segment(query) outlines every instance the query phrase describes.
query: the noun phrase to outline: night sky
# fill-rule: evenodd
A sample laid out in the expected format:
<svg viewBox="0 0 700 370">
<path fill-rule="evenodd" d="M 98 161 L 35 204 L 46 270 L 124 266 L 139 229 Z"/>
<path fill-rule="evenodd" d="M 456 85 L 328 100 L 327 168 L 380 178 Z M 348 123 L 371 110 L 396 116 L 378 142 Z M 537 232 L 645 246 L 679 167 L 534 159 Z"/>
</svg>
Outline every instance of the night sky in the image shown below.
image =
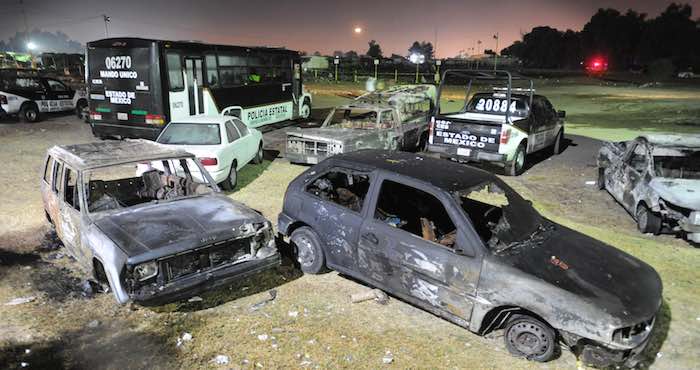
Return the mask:
<svg viewBox="0 0 700 370">
<path fill-rule="evenodd" d="M 454 57 L 461 49 L 471 54 L 477 40 L 484 41 L 480 49 L 496 47 L 492 34 L 500 33 L 499 49 L 510 44 L 534 26 L 547 25 L 563 30 L 569 28 L 579 31 L 599 7 L 611 7 L 623 11 L 630 8 L 656 17 L 670 2 L 649 0 L 631 1 L 622 0 L 612 1 L 587 0 L 564 1 L 546 0 L 522 1 L 480 0 L 476 1 L 416 0 L 389 1 L 369 0 L 315 0 L 277 1 L 259 0 L 237 1 L 227 0 L 194 1 L 172 0 L 25 0 L 29 27 L 52 31 L 60 30 L 81 43 L 105 37 L 104 24 L 100 15 L 105 13 L 111 17 L 109 36 L 132 36 L 179 40 L 199 40 L 215 43 L 250 45 L 285 46 L 292 49 L 329 54 L 336 50 L 366 52 L 369 39 L 378 40 L 386 56 L 392 53 L 405 55 L 410 44 L 416 40 L 435 42 L 437 30 L 437 57 Z M 0 5 L 0 39 L 5 39 L 24 29 L 18 0 L 1 0 Z M 693 18 L 699 17 L 700 0 L 689 0 L 694 9 Z M 355 26 L 363 27 L 363 32 L 359 35 L 352 32 Z"/>
</svg>

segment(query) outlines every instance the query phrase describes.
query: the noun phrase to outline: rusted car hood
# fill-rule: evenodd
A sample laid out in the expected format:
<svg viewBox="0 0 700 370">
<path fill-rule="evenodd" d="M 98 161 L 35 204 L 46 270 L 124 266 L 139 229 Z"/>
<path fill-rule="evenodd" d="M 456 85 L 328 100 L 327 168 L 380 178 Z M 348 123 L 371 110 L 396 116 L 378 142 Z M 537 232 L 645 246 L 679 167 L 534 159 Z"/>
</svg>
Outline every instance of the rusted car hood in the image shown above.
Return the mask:
<svg viewBox="0 0 700 370">
<path fill-rule="evenodd" d="M 555 287 L 567 291 L 596 306 L 625 323 L 635 323 L 648 319 L 656 313 L 661 303 L 662 283 L 657 273 L 651 266 L 624 252 L 599 241 L 560 225 L 555 225 L 554 229 L 548 232 L 539 242 L 517 246 L 505 251 L 503 257 L 515 268 L 525 273 L 545 281 Z"/>
<path fill-rule="evenodd" d="M 349 129 L 345 128 L 311 128 L 307 129 L 301 129 L 294 131 L 288 131 L 288 136 L 298 137 L 304 139 L 328 142 L 334 141 L 339 142 L 346 142 L 374 134 L 376 136 L 376 130 Z"/>
<path fill-rule="evenodd" d="M 246 206 L 222 195 L 209 195 L 147 205 L 133 209 L 127 209 L 101 217 L 94 221 L 101 231 L 129 256 L 130 262 L 134 256 L 138 261 L 147 257 L 151 259 L 161 257 L 218 241 L 234 237 L 239 233 L 238 227 L 246 222 L 266 222 L 262 216 Z"/>
<path fill-rule="evenodd" d="M 685 179 L 659 178 L 655 178 L 650 181 L 649 185 L 659 196 L 661 198 L 674 205 L 694 210 L 700 210 L 700 180 Z"/>
</svg>

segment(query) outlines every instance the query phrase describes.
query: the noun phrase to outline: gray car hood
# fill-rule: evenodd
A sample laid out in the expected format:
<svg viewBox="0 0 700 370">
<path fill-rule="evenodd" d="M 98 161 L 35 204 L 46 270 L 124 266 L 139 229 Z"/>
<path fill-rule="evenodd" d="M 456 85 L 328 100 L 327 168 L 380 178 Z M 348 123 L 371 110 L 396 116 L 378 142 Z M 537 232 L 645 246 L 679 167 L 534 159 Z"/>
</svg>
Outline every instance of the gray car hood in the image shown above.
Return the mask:
<svg viewBox="0 0 700 370">
<path fill-rule="evenodd" d="M 316 128 L 300 129 L 287 132 L 288 136 L 292 136 L 310 140 L 325 141 L 336 141 L 341 142 L 358 138 L 375 132 L 375 130 L 352 129 L 342 128 L 335 128 L 324 127 L 320 128 Z"/>
<path fill-rule="evenodd" d="M 661 198 L 674 205 L 693 210 L 700 210 L 700 180 L 686 179 L 658 178 L 653 178 L 649 184 L 649 185 L 659 196 Z"/>
<path fill-rule="evenodd" d="M 234 237 L 240 234 L 239 226 L 245 223 L 265 222 L 265 218 L 250 208 L 225 196 L 216 194 L 150 204 L 134 208 L 129 208 L 105 215 L 94 221 L 100 230 L 128 255 L 130 263 L 137 263 L 162 257 Z"/>
</svg>

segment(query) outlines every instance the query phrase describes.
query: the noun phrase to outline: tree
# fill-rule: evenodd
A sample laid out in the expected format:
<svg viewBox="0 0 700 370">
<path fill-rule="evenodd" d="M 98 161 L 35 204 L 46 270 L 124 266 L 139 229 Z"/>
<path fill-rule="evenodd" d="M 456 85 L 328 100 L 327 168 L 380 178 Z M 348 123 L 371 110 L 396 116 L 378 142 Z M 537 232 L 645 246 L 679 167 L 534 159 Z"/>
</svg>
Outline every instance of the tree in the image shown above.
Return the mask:
<svg viewBox="0 0 700 370">
<path fill-rule="evenodd" d="M 344 57 L 350 59 L 357 59 L 359 56 L 357 52 L 353 50 L 352 50 L 345 52 Z"/>
<path fill-rule="evenodd" d="M 27 40 L 31 40 L 37 47 L 36 52 L 52 52 L 75 53 L 83 53 L 84 49 L 83 45 L 76 41 L 70 39 L 65 33 L 58 31 L 54 33 L 34 29 L 28 33 L 22 32 L 18 32 L 13 36 L 9 38 L 5 44 L 5 48 L 9 51 L 22 52 L 28 52 Z"/>
<path fill-rule="evenodd" d="M 322 56 L 322 55 L 319 51 L 315 51 L 313 54 L 313 56 Z"/>
<path fill-rule="evenodd" d="M 337 50 L 333 52 L 333 56 L 336 57 L 343 57 L 344 55 L 343 51 Z"/>
<path fill-rule="evenodd" d="M 368 44 L 369 46 L 368 50 L 366 54 L 366 55 L 377 59 L 382 58 L 382 51 L 380 46 L 375 40 L 371 40 Z"/>
<path fill-rule="evenodd" d="M 414 54 L 420 54 L 425 56 L 426 60 L 433 59 L 434 53 L 433 47 L 432 43 L 423 41 L 422 42 L 414 41 L 410 48 L 408 49 L 409 55 Z"/>
<path fill-rule="evenodd" d="M 484 52 L 484 54 L 489 55 L 494 55 L 496 54 L 494 50 L 490 49 L 485 49 Z"/>
</svg>

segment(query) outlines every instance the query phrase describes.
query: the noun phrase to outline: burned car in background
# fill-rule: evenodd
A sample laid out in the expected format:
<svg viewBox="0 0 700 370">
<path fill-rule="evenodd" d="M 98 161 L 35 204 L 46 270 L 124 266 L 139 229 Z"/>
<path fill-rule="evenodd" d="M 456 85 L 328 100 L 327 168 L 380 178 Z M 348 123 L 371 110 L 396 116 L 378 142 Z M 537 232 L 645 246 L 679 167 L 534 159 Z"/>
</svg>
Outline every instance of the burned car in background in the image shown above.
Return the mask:
<svg viewBox="0 0 700 370">
<path fill-rule="evenodd" d="M 364 150 L 336 156 L 310 168 L 290 183 L 278 222 L 278 232 L 289 238 L 302 270 L 307 273 L 318 273 L 330 268 L 374 286 L 478 334 L 504 328 L 505 347 L 514 355 L 537 361 L 547 361 L 554 357 L 560 340 L 588 364 L 600 366 L 623 363 L 634 364 L 647 343 L 662 301 L 662 285 L 659 276 L 651 266 L 622 251 L 544 218 L 530 204 L 496 176 L 475 168 L 422 155 L 393 151 Z"/>
<path fill-rule="evenodd" d="M 641 136 L 631 141 L 605 143 L 599 152 L 597 160 L 598 170 L 598 188 L 607 190 L 632 216 L 637 221 L 638 229 L 643 233 L 682 233 L 689 240 L 695 243 L 700 243 L 700 135 L 657 135 Z"/>
<path fill-rule="evenodd" d="M 435 87 L 431 85 L 404 85 L 367 93 L 357 98 L 350 103 L 332 109 L 320 127 L 293 130 L 287 132 L 286 152 L 285 156 L 293 163 L 315 164 L 330 156 L 368 148 L 398 150 L 414 150 L 423 146 L 427 138 L 427 122 L 435 101 Z"/>
<path fill-rule="evenodd" d="M 565 111 L 555 111 L 550 101 L 544 96 L 535 94 L 532 80 L 512 75 L 505 71 L 446 70 L 438 90 L 437 107 L 430 123 L 430 133 L 427 151 L 437 154 L 441 157 L 463 162 L 486 162 L 503 166 L 507 175 L 514 176 L 519 175 L 524 171 L 528 155 L 541 150 L 548 149 L 555 155 L 560 153 L 563 148 Z"/>
<path fill-rule="evenodd" d="M 218 286 L 258 271 L 278 265 L 280 261 L 270 223 L 260 213 L 223 195 L 204 168 L 192 154 L 143 140 L 128 140 L 123 142 L 111 141 L 55 147 L 48 149 L 41 186 L 41 190 L 47 219 L 53 224 L 66 249 L 95 280 L 109 285 L 117 301 L 122 304 L 130 300 L 145 304 L 157 304 L 186 297 L 203 288 Z"/>
</svg>

